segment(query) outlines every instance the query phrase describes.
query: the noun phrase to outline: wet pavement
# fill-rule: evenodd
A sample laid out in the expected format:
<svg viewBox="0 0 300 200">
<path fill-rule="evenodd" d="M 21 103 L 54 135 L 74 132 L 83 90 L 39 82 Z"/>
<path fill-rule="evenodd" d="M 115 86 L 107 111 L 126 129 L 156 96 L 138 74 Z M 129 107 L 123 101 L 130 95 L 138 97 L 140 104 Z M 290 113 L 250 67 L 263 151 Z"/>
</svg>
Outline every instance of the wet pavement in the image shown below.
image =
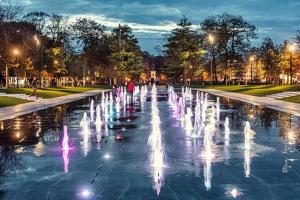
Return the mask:
<svg viewBox="0 0 300 200">
<path fill-rule="evenodd" d="M 150 88 L 146 100 L 141 102 L 140 99 L 121 108 L 119 112 L 114 108 L 106 124 L 101 126 L 102 138 L 100 143 L 94 125 L 91 125 L 91 134 L 86 141 L 79 126 L 84 112 L 90 113 L 89 103 L 92 98 L 97 105 L 101 99 L 101 95 L 86 98 L 75 102 L 54 107 L 0 122 L 0 139 L 1 151 L 0 164 L 1 186 L 0 199 L 11 200 L 36 200 L 45 199 L 49 200 L 92 199 L 104 199 L 108 200 L 121 199 L 127 200 L 158 199 L 166 200 L 213 199 L 299 199 L 300 185 L 300 129 L 300 119 L 293 115 L 262 107 L 231 100 L 227 98 L 221 99 L 221 110 L 213 146 L 214 156 L 210 164 L 200 155 L 203 150 L 203 138 L 195 139 L 187 136 L 186 131 L 181 121 L 176 119 L 168 102 L 167 92 L 164 88 L 158 87 L 157 106 L 159 110 L 160 126 L 164 150 L 163 175 L 159 195 L 153 181 L 153 165 L 151 158 L 151 148 L 147 145 L 149 135 L 151 134 L 152 106 Z M 253 148 L 247 153 L 244 148 L 244 131 L 245 121 L 249 121 L 252 128 L 256 133 L 253 139 Z M 66 156 L 61 146 L 64 125 L 67 125 L 70 142 L 70 148 Z M 224 142 L 224 122 L 226 116 L 230 120 L 230 144 Z M 205 171 L 209 168 L 211 176 L 205 178 Z M 210 95 L 209 102 L 214 102 L 217 98 Z M 207 188 L 206 179 L 210 179 L 211 186 Z"/>
</svg>

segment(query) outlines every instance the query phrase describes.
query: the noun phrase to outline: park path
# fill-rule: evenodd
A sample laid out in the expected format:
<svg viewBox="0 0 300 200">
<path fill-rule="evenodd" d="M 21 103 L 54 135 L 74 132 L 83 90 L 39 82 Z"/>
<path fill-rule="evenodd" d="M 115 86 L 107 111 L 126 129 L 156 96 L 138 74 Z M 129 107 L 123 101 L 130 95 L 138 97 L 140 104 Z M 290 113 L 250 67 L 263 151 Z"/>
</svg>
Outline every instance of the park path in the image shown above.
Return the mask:
<svg viewBox="0 0 300 200">
<path fill-rule="evenodd" d="M 72 94 L 60 97 L 49 99 L 40 99 L 36 101 L 17 105 L 13 106 L 3 107 L 5 108 L 0 108 L 0 121 L 10 119 L 26 114 L 51 107 L 52 107 L 63 104 L 82 99 L 89 96 L 93 96 L 102 93 L 102 91 L 107 92 L 105 91 L 110 91 L 108 90 L 94 90 L 85 92 L 82 93 Z"/>
<path fill-rule="evenodd" d="M 44 98 L 40 98 L 37 100 L 36 99 L 33 95 L 33 97 L 30 97 L 30 95 L 22 94 L 14 94 L 0 93 L 0 98 L 1 96 L 4 97 L 12 97 L 16 98 L 21 99 L 32 101 L 37 101 L 43 99 Z"/>
<path fill-rule="evenodd" d="M 288 92 L 284 92 L 268 95 L 266 97 L 277 99 L 285 98 L 289 97 L 296 96 L 300 95 L 300 92 L 298 91 L 286 91 Z"/>
<path fill-rule="evenodd" d="M 293 103 L 275 99 L 271 97 L 260 97 L 248 95 L 237 93 L 224 91 L 213 89 L 198 89 L 198 90 L 212 94 L 218 96 L 220 96 L 237 100 L 256 105 L 260 105 L 265 106 L 269 108 L 281 111 L 290 113 L 295 115 L 300 116 L 300 104 L 296 103 Z"/>
</svg>

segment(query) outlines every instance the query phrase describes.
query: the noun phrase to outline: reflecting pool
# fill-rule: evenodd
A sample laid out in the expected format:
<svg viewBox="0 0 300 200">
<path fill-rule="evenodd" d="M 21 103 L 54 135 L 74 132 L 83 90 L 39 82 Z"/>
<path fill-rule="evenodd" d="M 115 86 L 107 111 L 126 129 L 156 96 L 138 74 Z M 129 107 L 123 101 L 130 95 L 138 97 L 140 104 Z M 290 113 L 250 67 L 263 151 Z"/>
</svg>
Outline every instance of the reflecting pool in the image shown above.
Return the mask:
<svg viewBox="0 0 300 200">
<path fill-rule="evenodd" d="M 126 200 L 159 199 L 163 200 L 216 199 L 300 199 L 300 118 L 289 114 L 224 98 L 199 93 L 186 89 L 169 90 L 164 87 L 159 86 L 154 88 L 143 88 L 135 92 L 132 98 L 122 88 L 118 96 L 113 100 L 111 94 L 107 93 L 39 111 L 9 120 L 0 121 L 0 143 L 1 147 L 0 164 L 0 199 L 11 200 L 38 200 L 103 199 L 107 200 L 122 199 Z"/>
</svg>

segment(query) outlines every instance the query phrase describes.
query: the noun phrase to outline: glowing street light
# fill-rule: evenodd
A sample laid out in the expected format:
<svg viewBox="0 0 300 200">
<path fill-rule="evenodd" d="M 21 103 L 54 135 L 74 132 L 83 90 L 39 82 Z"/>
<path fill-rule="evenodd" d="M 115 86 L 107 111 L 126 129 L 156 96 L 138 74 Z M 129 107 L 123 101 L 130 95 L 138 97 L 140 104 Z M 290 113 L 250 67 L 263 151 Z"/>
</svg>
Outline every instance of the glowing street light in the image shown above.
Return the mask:
<svg viewBox="0 0 300 200">
<path fill-rule="evenodd" d="M 19 79 L 18 75 L 19 77 L 18 68 L 18 64 L 19 66 L 18 61 L 18 57 L 20 53 L 18 49 L 16 47 L 14 50 L 13 48 L 13 53 L 15 57 L 16 61 L 16 65 L 17 71 L 16 69 L 17 82 L 17 86 L 19 89 Z"/>
<path fill-rule="evenodd" d="M 293 58 L 292 57 L 293 53 L 295 50 L 296 49 L 294 44 L 289 44 L 288 49 L 290 53 L 290 85 L 292 85 L 292 60 Z"/>
<path fill-rule="evenodd" d="M 34 35 L 34 40 L 36 41 L 36 45 L 39 46 L 40 45 L 40 41 L 37 36 L 38 35 Z"/>
<path fill-rule="evenodd" d="M 213 47 L 214 39 L 213 35 L 209 34 L 208 37 L 209 42 L 211 45 L 211 52 L 212 58 L 211 59 L 210 74 L 210 82 L 212 86 L 212 75 L 213 61 Z"/>
<path fill-rule="evenodd" d="M 213 44 L 214 43 L 214 39 L 213 35 L 209 34 L 208 37 L 210 43 Z"/>
<path fill-rule="evenodd" d="M 14 55 L 17 56 L 19 55 L 19 53 L 18 49 L 14 49 L 13 52 Z"/>
<path fill-rule="evenodd" d="M 294 44 L 290 44 L 288 47 L 288 49 L 290 52 L 294 52 L 295 50 L 295 45 Z"/>
<path fill-rule="evenodd" d="M 251 56 L 250 59 L 250 64 L 251 70 L 250 68 L 251 81 L 251 85 L 253 85 L 253 62 L 255 58 L 253 57 L 255 56 Z"/>
</svg>

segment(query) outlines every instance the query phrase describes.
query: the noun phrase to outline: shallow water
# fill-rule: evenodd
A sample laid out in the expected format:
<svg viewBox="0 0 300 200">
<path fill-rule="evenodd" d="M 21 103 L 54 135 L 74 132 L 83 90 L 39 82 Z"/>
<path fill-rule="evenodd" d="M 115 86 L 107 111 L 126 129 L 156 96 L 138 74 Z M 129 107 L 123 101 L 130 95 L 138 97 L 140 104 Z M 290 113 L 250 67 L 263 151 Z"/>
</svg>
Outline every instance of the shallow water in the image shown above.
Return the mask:
<svg viewBox="0 0 300 200">
<path fill-rule="evenodd" d="M 1 153 L 0 162 L 1 188 L 0 199 L 15 200 L 26 199 L 30 200 L 51 199 L 126 199 L 130 200 L 149 199 L 178 200 L 187 199 L 233 199 L 237 190 L 236 199 L 299 199 L 300 185 L 300 141 L 299 118 L 292 115 L 266 108 L 226 99 L 221 99 L 221 109 L 220 120 L 215 132 L 213 148 L 214 157 L 209 161 L 201 156 L 203 149 L 203 138 L 194 139 L 187 136 L 181 121 L 176 120 L 167 101 L 167 91 L 158 87 L 158 98 L 157 105 L 159 110 L 160 126 L 165 154 L 161 187 L 159 196 L 153 184 L 153 169 L 150 158 L 151 154 L 150 148 L 147 144 L 151 129 L 151 97 L 150 91 L 145 102 L 138 101 L 121 109 L 119 113 L 114 110 L 113 114 L 109 119 L 107 126 L 102 126 L 103 139 L 97 144 L 95 125 L 91 126 L 91 134 L 87 140 L 82 136 L 79 124 L 84 112 L 89 113 L 89 103 L 92 98 L 96 104 L 101 100 L 100 96 L 88 98 L 75 102 L 40 111 L 13 119 L 0 122 L 0 137 Z M 247 119 L 255 133 L 250 153 L 245 150 L 243 130 Z M 71 148 L 66 156 L 61 149 L 61 143 L 64 125 L 67 125 Z M 223 123 L 227 115 L 229 117 L 230 139 L 229 143 L 224 142 L 224 132 Z M 210 170 L 211 178 L 205 176 L 204 170 Z M 210 102 L 216 101 L 216 97 L 210 96 Z M 206 181 L 210 181 L 211 187 L 207 187 Z M 116 139 L 117 134 L 122 139 Z"/>
</svg>

